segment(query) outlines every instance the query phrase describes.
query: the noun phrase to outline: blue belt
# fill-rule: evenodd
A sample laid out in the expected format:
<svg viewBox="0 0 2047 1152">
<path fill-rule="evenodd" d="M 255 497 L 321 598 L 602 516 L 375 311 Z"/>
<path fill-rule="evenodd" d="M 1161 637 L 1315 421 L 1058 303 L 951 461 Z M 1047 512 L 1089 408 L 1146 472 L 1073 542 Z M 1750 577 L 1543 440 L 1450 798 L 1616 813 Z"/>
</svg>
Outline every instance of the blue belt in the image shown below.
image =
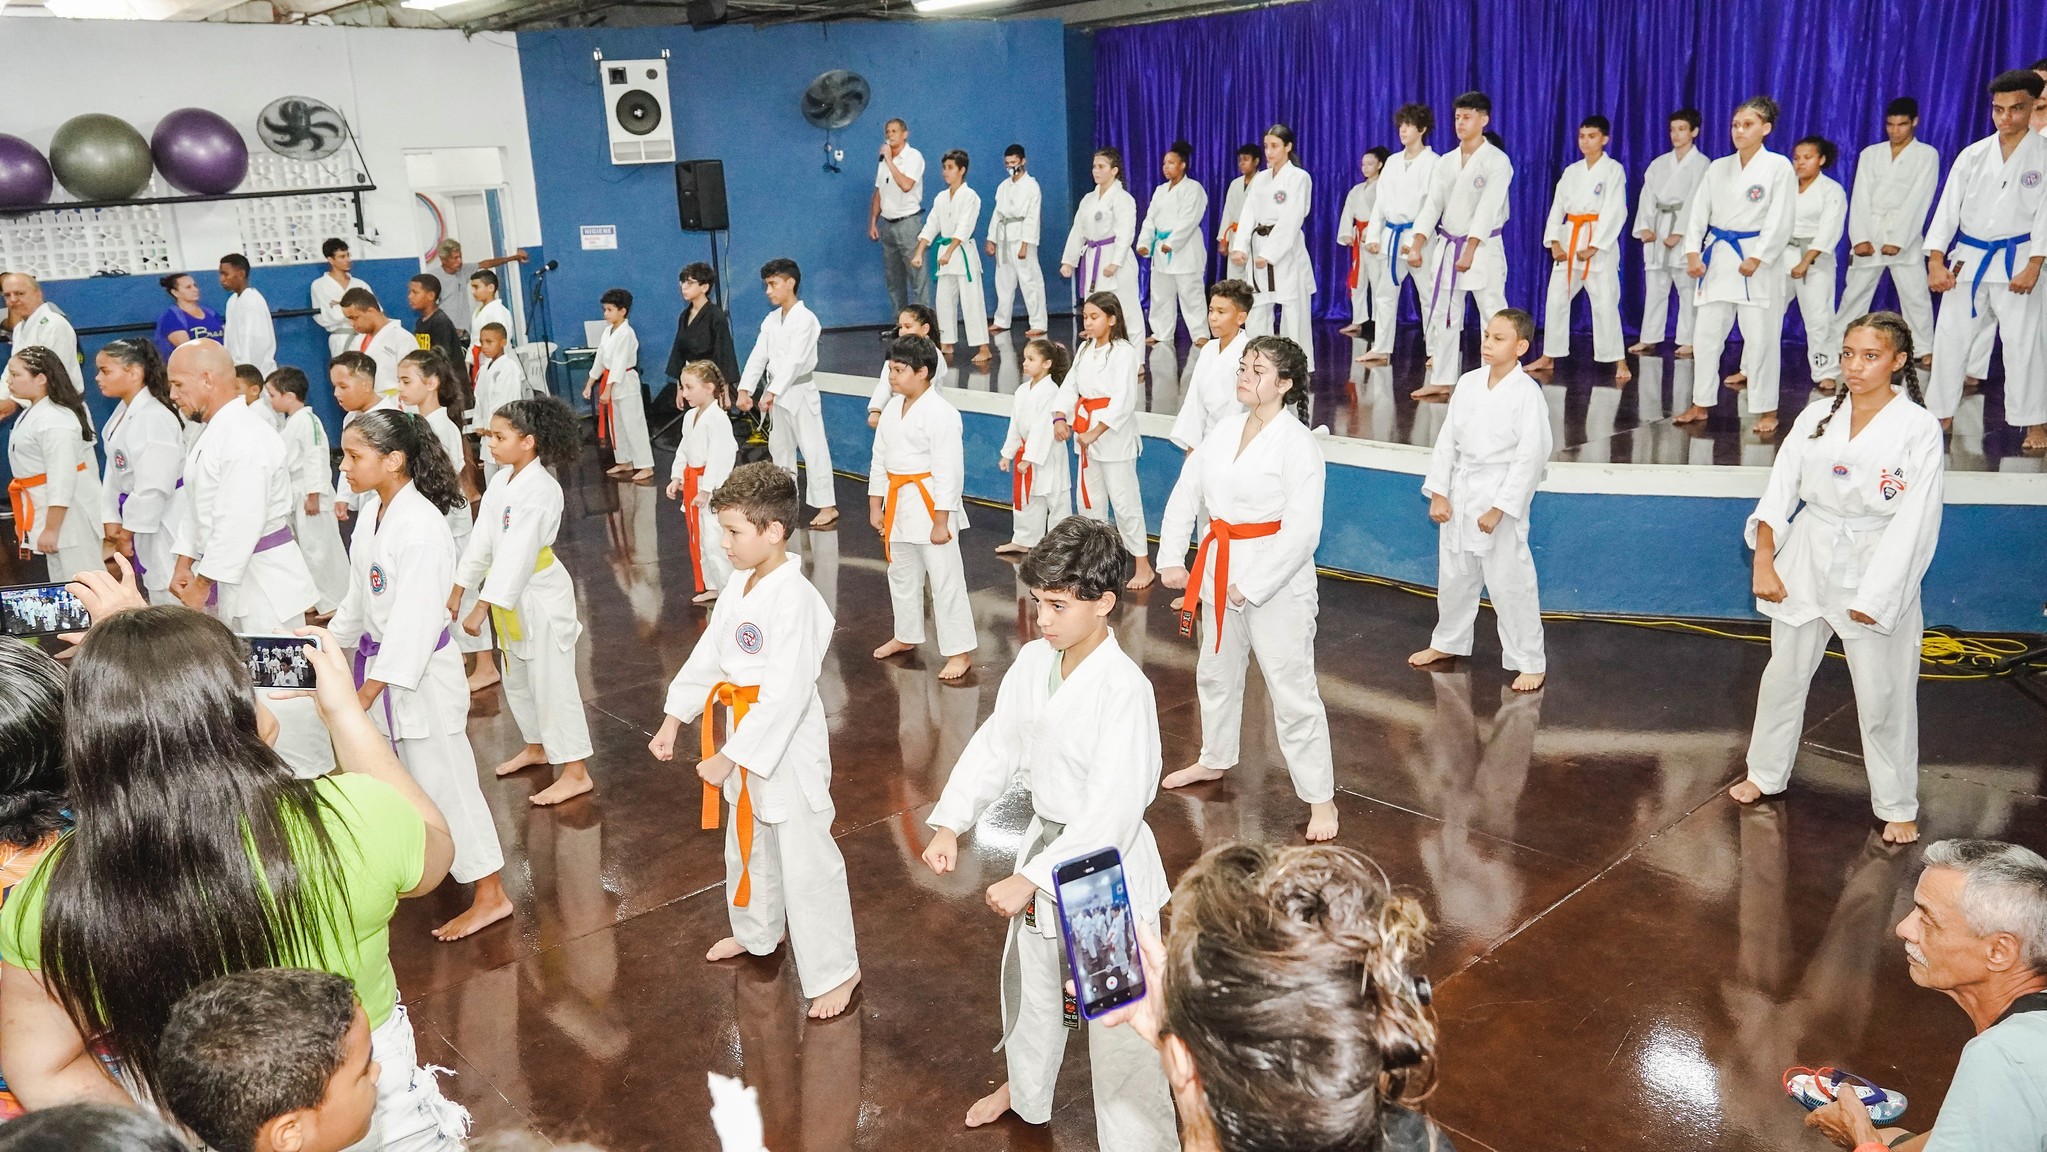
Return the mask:
<svg viewBox="0 0 2047 1152">
<path fill-rule="evenodd" d="M 1996 240 L 1983 240 L 1958 231 L 1954 243 L 1959 246 L 1973 247 L 1985 253 L 1983 259 L 1978 263 L 1971 287 L 1971 317 L 1977 316 L 1976 295 L 1989 267 L 2001 251 L 2004 258 L 2008 281 L 2015 273 L 2015 256 L 2017 248 L 2028 241 L 2030 234 L 2022 234 Z"/>
<path fill-rule="evenodd" d="M 1725 244 L 1734 250 L 1738 258 L 1745 262 L 1747 258 L 1742 245 L 1745 240 L 1759 238 L 1761 231 L 1735 231 L 1709 226 L 1706 241 L 1702 253 L 1702 265 L 1709 268 L 1711 263 L 1714 249 L 1717 245 Z M 1751 298 L 1748 277 L 1744 277 L 1744 298 Z"/>
<path fill-rule="evenodd" d="M 1388 237 L 1383 254 L 1388 258 L 1389 278 L 1398 278 L 1398 265 L 1394 263 L 1399 255 L 1404 235 L 1415 227 L 1413 221 L 1396 222 L 1388 220 L 1383 225 Z"/>
<path fill-rule="evenodd" d="M 1171 238 L 1172 230 L 1155 228 L 1152 246 L 1152 254 L 1154 261 L 1154 270 L 1156 270 L 1156 261 L 1159 255 L 1159 247 Z M 1166 251 L 1165 255 L 1169 263 L 1175 253 Z"/>
</svg>

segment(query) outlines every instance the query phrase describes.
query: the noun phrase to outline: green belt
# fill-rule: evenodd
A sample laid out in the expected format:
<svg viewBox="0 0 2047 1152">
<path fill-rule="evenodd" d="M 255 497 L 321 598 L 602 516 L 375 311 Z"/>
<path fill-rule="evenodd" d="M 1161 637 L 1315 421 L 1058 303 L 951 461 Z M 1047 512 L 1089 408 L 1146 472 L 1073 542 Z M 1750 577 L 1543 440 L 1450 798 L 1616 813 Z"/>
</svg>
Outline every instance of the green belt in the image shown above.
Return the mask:
<svg viewBox="0 0 2047 1152">
<path fill-rule="evenodd" d="M 935 239 L 934 251 L 942 249 L 945 244 L 954 242 L 955 238 L 940 236 Z M 941 266 L 934 257 L 932 265 L 932 278 L 935 284 L 938 278 Z M 972 265 L 970 261 L 966 265 L 966 279 L 972 284 Z M 961 240 L 960 245 L 963 252 L 968 246 L 967 242 Z"/>
</svg>

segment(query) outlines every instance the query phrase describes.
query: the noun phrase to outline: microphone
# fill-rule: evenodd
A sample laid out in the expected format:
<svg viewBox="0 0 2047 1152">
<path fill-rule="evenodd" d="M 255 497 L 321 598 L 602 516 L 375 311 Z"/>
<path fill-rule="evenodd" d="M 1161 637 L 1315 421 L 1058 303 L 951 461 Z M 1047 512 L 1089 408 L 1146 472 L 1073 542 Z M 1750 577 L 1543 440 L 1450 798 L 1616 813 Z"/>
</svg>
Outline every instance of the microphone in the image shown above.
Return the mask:
<svg viewBox="0 0 2047 1152">
<path fill-rule="evenodd" d="M 543 266 L 544 271 L 551 271 L 556 270 L 559 266 L 558 260 L 549 259 Z"/>
</svg>

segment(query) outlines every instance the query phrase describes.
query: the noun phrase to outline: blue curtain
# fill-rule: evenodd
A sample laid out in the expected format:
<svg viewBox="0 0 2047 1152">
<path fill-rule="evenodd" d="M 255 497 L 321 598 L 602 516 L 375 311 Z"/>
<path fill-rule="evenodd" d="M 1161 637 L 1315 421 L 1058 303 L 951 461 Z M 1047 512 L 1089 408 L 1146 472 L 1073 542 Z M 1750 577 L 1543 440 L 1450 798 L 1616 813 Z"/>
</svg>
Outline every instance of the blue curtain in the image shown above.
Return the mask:
<svg viewBox="0 0 2047 1152">
<path fill-rule="evenodd" d="M 1392 112 L 1408 100 L 1431 104 L 1438 124 L 1428 140 L 1439 152 L 1455 148 L 1450 102 L 1463 90 L 1485 90 L 1515 171 L 1507 233 L 1510 302 L 1540 315 L 1549 266 L 1539 240 L 1555 183 L 1564 166 L 1577 160 L 1575 126 L 1587 113 L 1605 114 L 1616 126 L 1611 152 L 1629 171 L 1631 212 L 1642 172 L 1668 146 L 1666 116 L 1688 105 L 1704 112 L 1703 149 L 1713 157 L 1729 152 L 1728 125 L 1735 104 L 1759 92 L 1777 99 L 1784 111 L 1768 144 L 1785 155 L 1802 135 L 1821 134 L 1838 144 L 1842 158 L 1830 174 L 1849 187 L 1858 149 L 1882 138 L 1882 108 L 1893 96 L 1914 95 L 1922 107 L 1919 137 L 1940 150 L 1944 167 L 1966 143 L 1991 133 L 1985 85 L 1996 73 L 2047 57 L 2047 0 L 1311 0 L 1305 3 L 1101 31 L 1096 46 L 1096 145 L 1117 145 L 1128 158 L 1128 185 L 1142 205 L 1158 182 L 1157 160 L 1177 137 L 1195 145 L 1194 173 L 1211 192 L 1211 217 L 1220 216 L 1223 185 L 1235 175 L 1234 152 L 1276 121 L 1292 126 L 1316 192 L 1308 229 L 1319 280 L 1318 315 L 1348 318 L 1347 253 L 1333 238 L 1344 195 L 1357 180 L 1359 153 L 1377 144 L 1398 149 Z M 1641 307 L 1639 243 L 1629 240 L 1623 250 L 1623 317 L 1632 332 Z"/>
</svg>

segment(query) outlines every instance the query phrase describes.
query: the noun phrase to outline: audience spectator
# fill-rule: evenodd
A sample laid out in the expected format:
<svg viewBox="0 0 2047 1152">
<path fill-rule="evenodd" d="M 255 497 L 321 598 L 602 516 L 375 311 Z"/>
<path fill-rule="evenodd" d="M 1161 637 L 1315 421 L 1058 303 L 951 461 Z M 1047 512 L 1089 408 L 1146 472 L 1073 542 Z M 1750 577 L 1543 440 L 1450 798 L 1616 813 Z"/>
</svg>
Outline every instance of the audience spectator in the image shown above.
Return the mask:
<svg viewBox="0 0 2047 1152">
<path fill-rule="evenodd" d="M 1931 1132 L 1907 1137 L 1902 1129 L 1877 1130 L 1860 1100 L 1850 1093 L 1811 1113 L 1806 1121 L 1843 1149 L 1894 1149 L 1898 1152 L 2038 1152 L 2047 1146 L 2047 859 L 2021 846 L 1986 840 L 1944 840 L 1928 846 L 1912 910 L 1897 926 L 1913 982 L 1945 993 L 1965 1011 L 1976 1035 L 1966 1044 Z"/>
<path fill-rule="evenodd" d="M 13 637 L 0 637 L 0 908 L 13 889 L 33 871 L 66 825 L 66 779 L 63 768 L 63 673 L 57 662 L 35 647 Z M 24 1111 L 0 1079 L 0 1121 L 18 1116 Z"/>
<path fill-rule="evenodd" d="M 132 1108 L 103 1104 L 83 1103 L 52 1108 L 0 1125 L 0 1152 L 192 1152 L 179 1133 L 158 1117 Z"/>
<path fill-rule="evenodd" d="M 210 339 L 221 343 L 225 338 L 225 321 L 221 314 L 202 303 L 200 295 L 200 288 L 195 278 L 186 272 L 163 276 L 159 282 L 172 300 L 156 322 L 155 339 L 159 350 L 166 358 L 181 344 L 194 339 Z"/>
</svg>

